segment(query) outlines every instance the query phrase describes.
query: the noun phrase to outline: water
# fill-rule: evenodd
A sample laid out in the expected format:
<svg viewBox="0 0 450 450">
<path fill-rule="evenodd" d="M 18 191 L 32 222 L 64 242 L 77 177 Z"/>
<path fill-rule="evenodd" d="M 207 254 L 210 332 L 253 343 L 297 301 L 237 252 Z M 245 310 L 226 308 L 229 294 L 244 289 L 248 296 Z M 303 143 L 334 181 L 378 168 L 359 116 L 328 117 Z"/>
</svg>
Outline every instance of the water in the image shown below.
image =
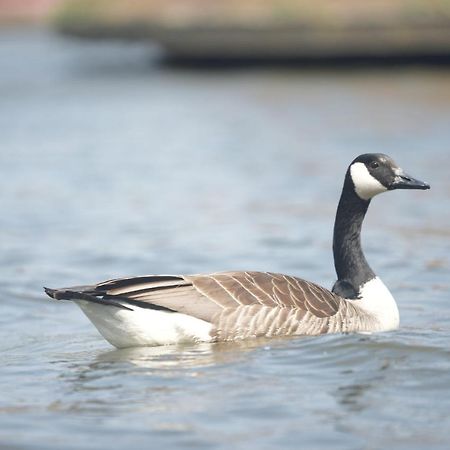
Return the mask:
<svg viewBox="0 0 450 450">
<path fill-rule="evenodd" d="M 276 449 L 281 448 L 403 449 L 446 448 L 450 447 L 450 363 L 449 254 L 450 72 L 446 69 L 413 67 L 376 69 L 245 69 L 213 70 L 177 69 L 158 65 L 157 50 L 144 47 L 64 40 L 41 31 L 2 30 L 0 42 L 0 159 L 1 301 L 0 332 L 0 447 L 13 449 L 194 448 Z M 335 281 L 330 250 L 333 219 L 345 168 L 355 155 L 376 150 L 390 154 L 413 175 L 431 182 L 430 192 L 392 192 L 374 200 L 364 228 L 364 243 L 369 261 L 397 298 L 401 315 L 401 330 L 372 336 L 332 336 L 254 341 L 236 344 L 118 350 L 108 346 L 74 304 L 52 302 L 42 294 L 42 285 L 53 287 L 94 282 L 118 276 L 151 273 L 193 273 L 235 269 L 272 270 L 298 275 L 329 287 Z"/>
</svg>

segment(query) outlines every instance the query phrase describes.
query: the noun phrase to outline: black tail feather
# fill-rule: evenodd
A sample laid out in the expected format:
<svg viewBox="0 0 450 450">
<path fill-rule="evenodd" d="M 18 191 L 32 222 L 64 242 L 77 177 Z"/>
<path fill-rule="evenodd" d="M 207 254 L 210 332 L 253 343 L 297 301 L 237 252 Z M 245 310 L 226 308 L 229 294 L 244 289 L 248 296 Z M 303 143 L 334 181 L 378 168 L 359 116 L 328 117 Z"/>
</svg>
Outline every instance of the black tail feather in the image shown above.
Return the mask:
<svg viewBox="0 0 450 450">
<path fill-rule="evenodd" d="M 133 309 L 123 305 L 119 302 L 114 300 L 111 296 L 97 296 L 86 292 L 82 292 L 69 289 L 53 289 L 44 287 L 45 293 L 50 297 L 57 300 L 82 300 L 107 306 L 113 306 L 118 308 L 132 311 Z"/>
</svg>

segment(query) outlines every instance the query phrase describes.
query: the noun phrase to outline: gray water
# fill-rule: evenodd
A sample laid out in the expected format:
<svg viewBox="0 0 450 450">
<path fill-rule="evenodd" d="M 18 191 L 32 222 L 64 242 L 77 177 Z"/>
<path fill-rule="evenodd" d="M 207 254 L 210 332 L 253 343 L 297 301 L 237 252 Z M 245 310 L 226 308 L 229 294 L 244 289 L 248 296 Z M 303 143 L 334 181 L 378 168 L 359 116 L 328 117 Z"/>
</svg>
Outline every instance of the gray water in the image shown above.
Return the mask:
<svg viewBox="0 0 450 450">
<path fill-rule="evenodd" d="M 277 449 L 282 448 L 401 449 L 450 448 L 450 289 L 449 266 L 450 244 L 450 69 L 439 68 L 295 68 L 203 70 L 172 68 L 159 64 L 158 51 L 145 46 L 69 41 L 42 31 L 3 30 L 0 34 L 0 302 L 0 447 L 16 449 L 195 448 Z M 379 196 L 372 203 L 364 228 L 364 244 L 370 263 L 395 295 L 402 317 L 399 331 L 367 336 L 354 335 L 250 341 L 243 343 L 115 350 L 103 340 L 75 304 L 54 302 L 43 295 L 41 286 L 57 287 L 95 282 L 119 276 L 153 273 L 195 273 L 234 269 L 271 270 L 300 276 L 330 287 L 335 279 L 330 247 L 333 218 L 345 169 L 352 158 L 363 152 L 383 152 L 393 156 L 404 169 L 432 184 L 430 192 L 400 191 Z"/>
</svg>

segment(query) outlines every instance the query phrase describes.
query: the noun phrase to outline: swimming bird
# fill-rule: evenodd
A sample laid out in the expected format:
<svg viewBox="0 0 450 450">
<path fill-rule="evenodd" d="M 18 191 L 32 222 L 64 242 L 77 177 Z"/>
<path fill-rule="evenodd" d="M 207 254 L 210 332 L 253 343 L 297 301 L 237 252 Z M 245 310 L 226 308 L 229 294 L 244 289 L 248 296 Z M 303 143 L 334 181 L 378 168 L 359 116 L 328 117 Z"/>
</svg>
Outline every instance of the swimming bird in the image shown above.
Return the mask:
<svg viewBox="0 0 450 450">
<path fill-rule="evenodd" d="M 394 298 L 366 261 L 361 245 L 361 227 L 372 198 L 378 194 L 395 189 L 429 189 L 430 185 L 406 174 L 389 156 L 382 154 L 363 154 L 354 159 L 347 170 L 335 220 L 333 242 L 334 261 L 337 279 L 331 291 L 311 282 L 292 276 L 268 272 L 238 271 L 193 275 L 149 275 L 115 279 L 88 286 L 55 289 L 43 288 L 49 296 L 57 300 L 70 300 L 76 302 L 105 339 L 118 348 L 197 342 L 211 342 L 237 340 L 261 336 L 316 335 L 329 333 L 376 332 L 396 329 L 399 325 L 399 312 Z"/>
</svg>

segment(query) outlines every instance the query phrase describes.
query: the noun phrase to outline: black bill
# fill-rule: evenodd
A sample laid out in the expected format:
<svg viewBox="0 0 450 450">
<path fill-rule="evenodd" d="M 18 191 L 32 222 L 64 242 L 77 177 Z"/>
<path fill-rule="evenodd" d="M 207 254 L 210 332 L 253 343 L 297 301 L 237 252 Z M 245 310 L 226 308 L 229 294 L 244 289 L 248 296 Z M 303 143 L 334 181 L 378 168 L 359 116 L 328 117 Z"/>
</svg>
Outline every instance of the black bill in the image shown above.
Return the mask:
<svg viewBox="0 0 450 450">
<path fill-rule="evenodd" d="M 430 185 L 423 181 L 414 178 L 400 170 L 396 175 L 393 181 L 388 188 L 389 190 L 400 189 L 416 189 L 425 190 L 430 189 Z"/>
</svg>

